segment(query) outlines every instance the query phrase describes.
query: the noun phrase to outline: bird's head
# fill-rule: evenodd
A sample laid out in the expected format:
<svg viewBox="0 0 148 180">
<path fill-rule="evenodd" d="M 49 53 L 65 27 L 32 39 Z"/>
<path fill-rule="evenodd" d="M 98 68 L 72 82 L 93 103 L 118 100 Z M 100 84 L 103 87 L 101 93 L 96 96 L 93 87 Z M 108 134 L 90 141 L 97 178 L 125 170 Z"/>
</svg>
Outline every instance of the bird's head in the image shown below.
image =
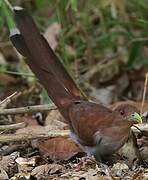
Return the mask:
<svg viewBox="0 0 148 180">
<path fill-rule="evenodd" d="M 121 117 L 121 120 L 124 120 L 130 122 L 132 124 L 137 124 L 142 123 L 142 119 L 141 116 L 136 112 L 138 112 L 137 108 L 133 106 L 128 104 L 123 104 L 125 105 L 119 105 L 115 110 L 116 114 L 117 112 L 118 117 Z"/>
</svg>

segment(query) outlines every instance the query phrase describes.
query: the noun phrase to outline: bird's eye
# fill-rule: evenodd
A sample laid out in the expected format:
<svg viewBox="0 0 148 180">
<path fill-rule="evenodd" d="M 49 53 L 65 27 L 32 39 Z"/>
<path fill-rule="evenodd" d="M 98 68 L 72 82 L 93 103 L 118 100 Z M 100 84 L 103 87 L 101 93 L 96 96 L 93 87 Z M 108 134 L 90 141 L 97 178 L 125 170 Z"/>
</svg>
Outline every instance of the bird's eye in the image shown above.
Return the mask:
<svg viewBox="0 0 148 180">
<path fill-rule="evenodd" d="M 126 113 L 122 110 L 120 110 L 120 115 L 124 115 Z"/>
</svg>

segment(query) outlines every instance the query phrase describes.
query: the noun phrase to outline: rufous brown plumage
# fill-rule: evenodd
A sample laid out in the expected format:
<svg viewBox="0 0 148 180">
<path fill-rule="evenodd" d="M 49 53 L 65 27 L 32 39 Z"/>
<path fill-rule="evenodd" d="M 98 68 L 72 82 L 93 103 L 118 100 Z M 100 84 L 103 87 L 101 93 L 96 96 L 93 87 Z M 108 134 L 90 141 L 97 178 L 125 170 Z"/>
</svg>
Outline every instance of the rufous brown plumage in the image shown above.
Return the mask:
<svg viewBox="0 0 148 180">
<path fill-rule="evenodd" d="M 101 161 L 104 157 L 112 154 L 121 148 L 128 138 L 130 133 L 130 129 L 133 124 L 141 122 L 141 117 L 136 113 L 137 109 L 135 107 L 128 105 L 121 105 L 113 111 L 107 108 L 102 105 L 87 101 L 65 69 L 64 67 L 51 48 L 44 37 L 40 33 L 35 24 L 31 16 L 24 9 L 19 7 L 15 7 L 14 10 L 15 19 L 17 24 L 17 28 L 11 31 L 10 39 L 17 50 L 25 57 L 27 63 L 31 69 L 35 74 L 47 91 L 49 96 L 58 108 L 61 113 L 70 127 L 72 139 L 83 148 L 86 153 L 89 154 L 94 155 L 97 161 Z"/>
</svg>

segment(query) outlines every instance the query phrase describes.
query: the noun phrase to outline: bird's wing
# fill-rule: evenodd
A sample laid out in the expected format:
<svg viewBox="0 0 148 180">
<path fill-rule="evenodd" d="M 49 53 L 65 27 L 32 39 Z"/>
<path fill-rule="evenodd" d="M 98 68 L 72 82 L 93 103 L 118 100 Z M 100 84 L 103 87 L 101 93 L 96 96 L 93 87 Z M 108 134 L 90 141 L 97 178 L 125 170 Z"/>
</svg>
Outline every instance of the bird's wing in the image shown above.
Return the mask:
<svg viewBox="0 0 148 180">
<path fill-rule="evenodd" d="M 92 145 L 95 143 L 96 143 L 94 138 L 97 131 L 101 131 L 100 132 L 105 128 L 110 126 L 108 125 L 111 124 L 113 120 L 111 115 L 112 113 L 112 111 L 105 107 L 101 105 L 94 103 L 82 101 L 80 101 L 79 105 L 78 103 L 74 104 L 74 102 L 69 109 L 69 114 L 71 121 L 72 131 L 73 131 L 78 135 L 82 142 L 81 142 L 82 144 L 84 140 L 85 141 L 85 145 Z"/>
</svg>

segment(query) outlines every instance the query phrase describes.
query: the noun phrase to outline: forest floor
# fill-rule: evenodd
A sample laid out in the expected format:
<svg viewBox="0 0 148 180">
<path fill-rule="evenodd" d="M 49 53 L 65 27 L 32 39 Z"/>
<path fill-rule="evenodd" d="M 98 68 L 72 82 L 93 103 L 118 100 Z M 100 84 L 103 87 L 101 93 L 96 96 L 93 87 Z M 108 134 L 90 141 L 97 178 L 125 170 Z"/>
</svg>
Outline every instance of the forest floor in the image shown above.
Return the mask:
<svg viewBox="0 0 148 180">
<path fill-rule="evenodd" d="M 55 4 L 52 0 L 50 5 L 45 1 L 19 1 L 15 0 L 10 2 L 14 5 L 21 5 L 31 12 L 38 26 L 45 36 L 49 43 L 59 56 L 63 59 L 63 63 L 69 72 L 72 72 L 74 77 L 81 88 L 91 100 L 113 109 L 120 103 L 132 104 L 136 107 L 143 117 L 143 124 L 137 125 L 139 129 L 132 127 L 137 143 L 136 147 L 131 138 L 128 141 L 113 157 L 113 161 L 105 168 L 96 163 L 93 157 L 86 157 L 85 153 L 69 138 L 69 128 L 55 106 L 49 99 L 46 92 L 25 63 L 23 57 L 18 54 L 10 42 L 8 30 L 5 20 L 4 15 L 0 16 L 0 111 L 0 180 L 43 179 L 49 179 L 96 180 L 100 179 L 104 180 L 117 179 L 144 180 L 148 180 L 148 99 L 146 77 L 148 70 L 148 49 L 146 11 L 143 0 L 130 3 L 125 5 L 122 0 L 119 4 L 114 1 L 106 1 L 109 3 L 103 5 L 81 1 L 73 0 L 71 4 L 66 1 L 61 2 L 57 0 Z M 145 88 L 145 94 L 143 93 Z"/>
</svg>

